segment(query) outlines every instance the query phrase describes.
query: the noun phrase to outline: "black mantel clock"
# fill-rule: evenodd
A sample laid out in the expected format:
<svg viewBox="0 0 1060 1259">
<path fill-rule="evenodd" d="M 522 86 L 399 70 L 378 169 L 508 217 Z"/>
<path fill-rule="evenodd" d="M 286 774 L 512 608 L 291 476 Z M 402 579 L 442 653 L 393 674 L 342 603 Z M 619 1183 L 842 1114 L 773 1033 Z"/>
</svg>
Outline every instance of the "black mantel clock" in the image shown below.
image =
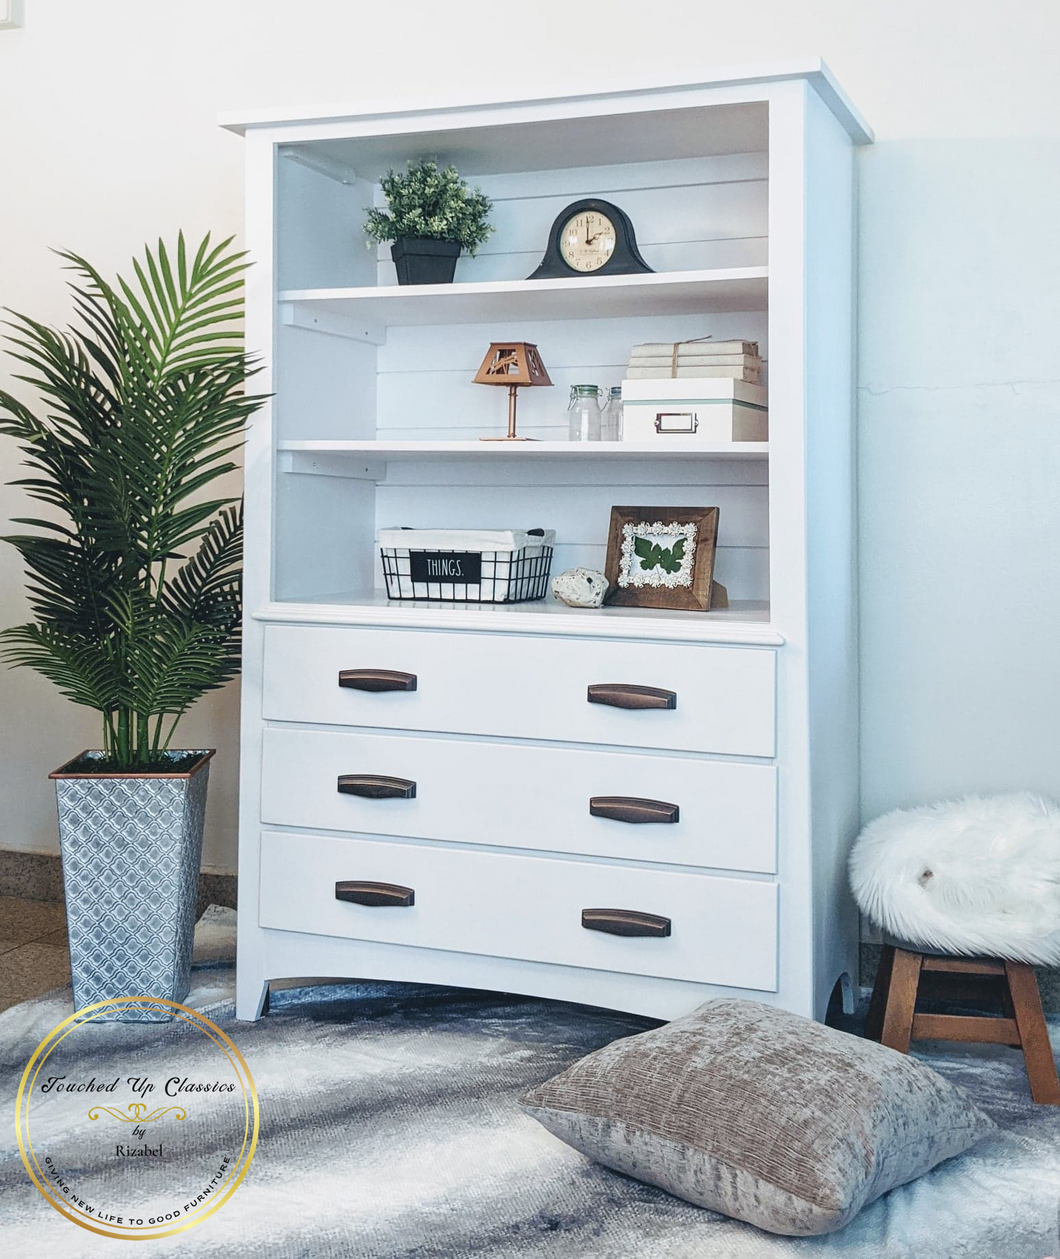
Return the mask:
<svg viewBox="0 0 1060 1259">
<path fill-rule="evenodd" d="M 608 201 L 597 199 L 583 199 L 570 204 L 556 218 L 551 228 L 547 247 L 541 263 L 528 279 L 565 278 L 573 276 L 648 273 L 653 272 L 640 255 L 632 222 L 622 210 Z"/>
</svg>

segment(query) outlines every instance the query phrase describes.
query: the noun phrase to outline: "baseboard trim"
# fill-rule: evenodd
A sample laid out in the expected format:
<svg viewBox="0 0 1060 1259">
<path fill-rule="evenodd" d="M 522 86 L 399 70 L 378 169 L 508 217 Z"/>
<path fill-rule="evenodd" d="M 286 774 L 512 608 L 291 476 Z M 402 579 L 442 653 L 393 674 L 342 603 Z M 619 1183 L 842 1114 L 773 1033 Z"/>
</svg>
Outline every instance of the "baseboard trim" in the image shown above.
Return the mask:
<svg viewBox="0 0 1060 1259">
<path fill-rule="evenodd" d="M 61 860 L 58 855 L 7 849 L 0 849 L 0 896 L 10 896 L 56 903 L 64 903 Z M 210 903 L 235 908 L 237 904 L 237 878 L 236 874 L 202 870 L 199 877 L 198 906 L 197 912 L 201 914 Z"/>
</svg>

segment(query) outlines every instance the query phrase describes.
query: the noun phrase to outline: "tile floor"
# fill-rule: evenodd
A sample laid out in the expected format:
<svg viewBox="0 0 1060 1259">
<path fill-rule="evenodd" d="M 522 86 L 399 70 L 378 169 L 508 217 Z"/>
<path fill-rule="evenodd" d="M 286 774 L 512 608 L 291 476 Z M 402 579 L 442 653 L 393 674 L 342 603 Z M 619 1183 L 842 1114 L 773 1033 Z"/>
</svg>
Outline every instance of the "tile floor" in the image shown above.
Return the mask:
<svg viewBox="0 0 1060 1259">
<path fill-rule="evenodd" d="M 70 981 L 64 906 L 57 903 L 37 901 L 11 896 L 0 896 L 0 1011 Z"/>
</svg>

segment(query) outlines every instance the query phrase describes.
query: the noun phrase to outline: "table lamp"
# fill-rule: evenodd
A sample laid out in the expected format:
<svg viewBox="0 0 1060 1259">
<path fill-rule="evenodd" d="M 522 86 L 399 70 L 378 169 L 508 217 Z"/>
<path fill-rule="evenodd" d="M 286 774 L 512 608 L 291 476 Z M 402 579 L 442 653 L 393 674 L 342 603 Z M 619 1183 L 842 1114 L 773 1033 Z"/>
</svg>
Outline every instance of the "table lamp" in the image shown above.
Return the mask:
<svg viewBox="0 0 1060 1259">
<path fill-rule="evenodd" d="M 487 437 L 479 439 L 486 441 L 524 441 L 533 439 L 518 437 L 516 433 L 517 390 L 521 387 L 552 385 L 536 345 L 528 343 L 505 342 L 501 343 L 492 343 L 474 379 L 474 383 L 508 386 L 508 429 L 506 437 Z"/>
</svg>

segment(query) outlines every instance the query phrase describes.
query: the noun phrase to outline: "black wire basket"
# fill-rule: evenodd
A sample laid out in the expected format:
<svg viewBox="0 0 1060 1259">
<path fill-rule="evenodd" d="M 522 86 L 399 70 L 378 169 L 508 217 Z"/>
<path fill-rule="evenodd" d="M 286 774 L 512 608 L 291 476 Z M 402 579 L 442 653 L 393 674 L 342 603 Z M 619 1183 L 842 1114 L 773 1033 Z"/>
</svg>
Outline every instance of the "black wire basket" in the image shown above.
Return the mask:
<svg viewBox="0 0 1060 1259">
<path fill-rule="evenodd" d="M 512 536 L 525 539 L 525 544 L 507 549 L 480 549 L 472 545 L 461 547 L 416 547 L 415 530 L 387 530 L 380 533 L 380 543 L 395 541 L 394 534 L 408 534 L 408 546 L 381 545 L 380 550 L 387 597 L 392 600 L 412 600 L 488 604 L 517 603 L 545 598 L 548 592 L 553 551 L 554 531 L 534 530 Z M 468 544 L 483 536 L 480 531 L 467 531 Z M 437 531 L 421 531 L 430 536 L 438 537 Z M 459 531 L 446 531 L 447 540 Z"/>
</svg>

